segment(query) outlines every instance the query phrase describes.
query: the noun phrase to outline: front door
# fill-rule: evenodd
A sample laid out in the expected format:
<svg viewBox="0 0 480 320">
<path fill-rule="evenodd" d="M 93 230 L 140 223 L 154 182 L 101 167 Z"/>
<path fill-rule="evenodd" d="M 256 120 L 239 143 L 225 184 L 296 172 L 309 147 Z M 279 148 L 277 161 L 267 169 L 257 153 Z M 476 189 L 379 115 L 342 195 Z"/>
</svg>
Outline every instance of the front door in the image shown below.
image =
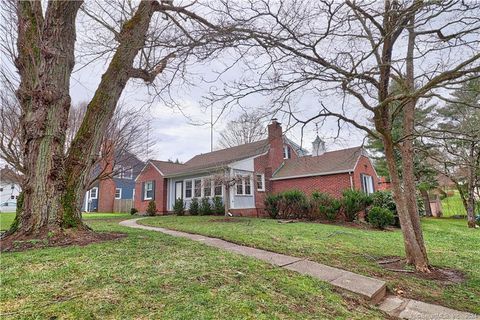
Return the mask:
<svg viewBox="0 0 480 320">
<path fill-rule="evenodd" d="M 179 198 L 183 198 L 183 182 L 181 181 L 179 181 L 175 183 L 175 200 Z"/>
</svg>

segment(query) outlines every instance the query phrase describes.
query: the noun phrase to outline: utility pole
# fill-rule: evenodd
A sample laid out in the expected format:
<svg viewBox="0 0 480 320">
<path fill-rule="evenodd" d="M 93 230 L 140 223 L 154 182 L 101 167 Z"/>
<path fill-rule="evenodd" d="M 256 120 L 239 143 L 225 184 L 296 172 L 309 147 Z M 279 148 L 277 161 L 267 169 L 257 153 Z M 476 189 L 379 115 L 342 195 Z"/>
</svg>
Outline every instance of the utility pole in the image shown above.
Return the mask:
<svg viewBox="0 0 480 320">
<path fill-rule="evenodd" d="M 211 142 L 210 140 L 211 144 L 211 153 L 213 150 L 213 104 L 211 104 L 211 130 L 210 134 Z"/>
</svg>

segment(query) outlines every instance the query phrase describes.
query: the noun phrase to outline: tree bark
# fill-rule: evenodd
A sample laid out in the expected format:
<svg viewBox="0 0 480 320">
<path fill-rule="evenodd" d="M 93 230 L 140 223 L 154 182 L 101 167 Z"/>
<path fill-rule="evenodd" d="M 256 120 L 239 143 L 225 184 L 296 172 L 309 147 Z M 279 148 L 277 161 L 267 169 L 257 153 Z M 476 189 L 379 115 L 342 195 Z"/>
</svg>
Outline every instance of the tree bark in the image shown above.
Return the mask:
<svg viewBox="0 0 480 320">
<path fill-rule="evenodd" d="M 408 214 L 411 222 L 417 244 L 423 258 L 415 257 L 412 256 L 419 254 L 414 252 L 411 256 L 407 256 L 407 262 L 414 263 L 419 271 L 428 270 L 428 263 L 426 249 L 424 243 L 417 203 L 417 192 L 415 180 L 414 165 L 414 148 L 415 126 L 415 110 L 417 101 L 413 98 L 405 102 L 403 110 L 403 135 L 404 141 L 401 147 L 402 161 L 403 192 L 404 192 Z M 414 65 L 413 58 L 414 54 L 415 38 L 414 26 L 415 16 L 412 14 L 408 27 L 408 40 L 406 62 L 406 79 L 405 88 L 407 92 L 413 92 L 415 88 L 414 79 Z M 427 261 L 419 266 L 413 261 L 423 260 Z"/>
<path fill-rule="evenodd" d="M 391 181 L 394 199 L 396 204 L 405 245 L 407 263 L 414 265 L 417 270 L 421 272 L 430 272 L 426 251 L 423 240 L 423 238 L 418 238 L 416 231 L 416 226 L 412 220 L 412 216 L 409 211 L 410 208 L 407 203 L 408 198 L 402 188 L 394 155 L 394 146 L 392 138 L 387 132 L 383 136 L 387 164 L 391 177 Z"/>
<path fill-rule="evenodd" d="M 69 83 L 75 60 L 74 54 L 75 36 L 75 19 L 82 1 L 49 1 L 44 19 L 40 1 L 19 1 L 18 45 L 19 57 L 16 62 L 21 78 L 21 82 L 17 93 L 22 109 L 21 123 L 24 161 L 26 170 L 25 179 L 22 185 L 23 195 L 15 221 L 6 236 L 12 239 L 44 237 L 53 233 L 61 233 L 65 229 L 85 230 L 89 228 L 82 222 L 80 208 L 89 173 L 99 151 L 104 133 L 113 114 L 121 94 L 131 76 L 132 65 L 137 54 L 144 44 L 151 17 L 159 4 L 155 1 L 142 1 L 132 18 L 123 25 L 119 38 L 119 45 L 88 107 L 83 121 L 67 153 L 64 149 L 70 104 Z"/>
<path fill-rule="evenodd" d="M 69 87 L 70 77 L 74 64 L 75 26 L 75 18 L 82 1 L 50 1 L 44 19 L 40 1 L 18 1 L 18 57 L 16 63 L 21 79 L 17 94 L 22 111 L 20 124 L 23 144 L 23 158 L 26 171 L 24 180 L 22 184 L 23 200 L 10 233 L 15 233 L 20 236 L 25 235 L 41 236 L 51 231 L 57 231 L 63 227 L 61 195 L 65 184 L 63 173 L 64 163 L 64 147 L 66 127 L 70 105 Z"/>
<path fill-rule="evenodd" d="M 469 228 L 476 228 L 475 209 L 475 200 L 476 170 L 479 170 L 473 165 L 469 165 L 467 172 L 467 195 L 466 204 L 465 208 L 467 213 L 467 224 Z M 475 158 L 474 151 L 476 142 L 473 142 L 471 148 L 470 146 L 470 151 L 469 155 L 470 159 L 469 163 L 473 164 L 474 163 L 478 163 L 474 160 Z"/>
</svg>

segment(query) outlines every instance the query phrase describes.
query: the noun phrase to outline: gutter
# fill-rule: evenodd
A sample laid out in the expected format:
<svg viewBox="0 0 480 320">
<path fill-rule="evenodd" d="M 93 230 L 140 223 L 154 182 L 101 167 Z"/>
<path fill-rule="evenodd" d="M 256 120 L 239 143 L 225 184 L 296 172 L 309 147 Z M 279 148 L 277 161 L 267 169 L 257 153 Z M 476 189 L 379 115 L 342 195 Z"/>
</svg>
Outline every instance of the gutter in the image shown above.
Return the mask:
<svg viewBox="0 0 480 320">
<path fill-rule="evenodd" d="M 316 173 L 300 175 L 291 176 L 283 177 L 274 177 L 269 180 L 282 180 L 291 179 L 308 177 L 323 176 L 336 174 L 345 173 L 349 173 L 353 172 L 350 168 L 349 170 L 345 170 L 333 171 L 328 172 Z"/>
</svg>

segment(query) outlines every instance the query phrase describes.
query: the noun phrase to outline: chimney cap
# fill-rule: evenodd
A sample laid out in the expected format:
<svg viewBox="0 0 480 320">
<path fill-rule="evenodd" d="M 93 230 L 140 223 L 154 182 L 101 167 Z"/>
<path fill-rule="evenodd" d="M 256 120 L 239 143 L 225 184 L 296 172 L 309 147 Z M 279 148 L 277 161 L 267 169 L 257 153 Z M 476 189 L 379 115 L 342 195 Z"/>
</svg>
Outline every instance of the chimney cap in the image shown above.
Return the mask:
<svg viewBox="0 0 480 320">
<path fill-rule="evenodd" d="M 278 122 L 278 119 L 276 118 L 272 118 L 271 121 L 273 123 Z"/>
</svg>

